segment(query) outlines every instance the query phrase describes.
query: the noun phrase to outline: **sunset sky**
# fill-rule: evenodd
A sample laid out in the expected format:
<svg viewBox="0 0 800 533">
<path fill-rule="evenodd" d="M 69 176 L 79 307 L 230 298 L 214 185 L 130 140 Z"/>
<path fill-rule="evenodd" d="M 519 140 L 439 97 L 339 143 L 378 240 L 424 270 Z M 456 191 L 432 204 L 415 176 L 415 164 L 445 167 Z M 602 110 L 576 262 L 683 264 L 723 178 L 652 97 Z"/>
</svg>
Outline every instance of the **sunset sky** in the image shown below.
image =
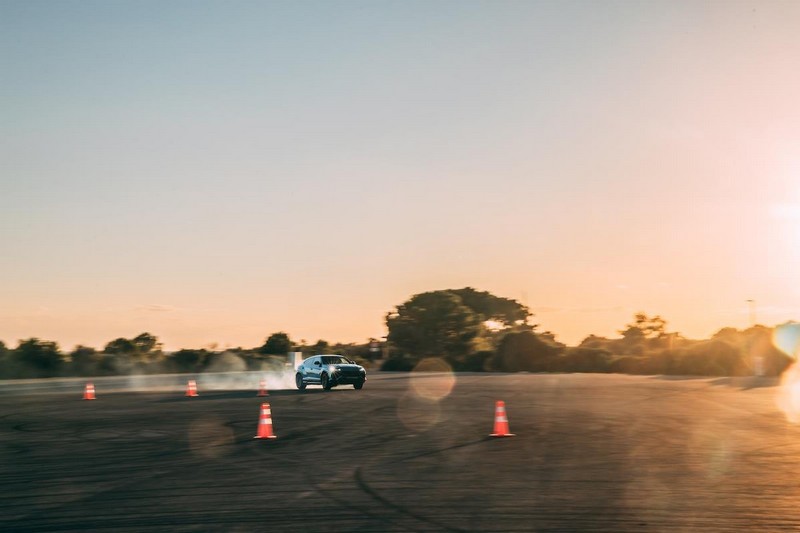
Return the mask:
<svg viewBox="0 0 800 533">
<path fill-rule="evenodd" d="M 417 292 L 469 286 L 519 300 L 535 312 L 534 322 L 571 345 L 590 334 L 613 336 L 639 311 L 664 316 L 669 330 L 704 339 L 724 326 L 749 326 L 748 299 L 754 299 L 757 321 L 770 326 L 800 317 L 800 2 L 467 1 L 20 1 L 0 0 L 0 339 L 10 346 L 29 336 L 56 341 L 66 350 L 82 344 L 100 348 L 111 339 L 150 331 L 169 349 L 260 345 L 271 332 L 285 331 L 296 341 L 362 342 L 385 334 L 384 314 Z"/>
</svg>

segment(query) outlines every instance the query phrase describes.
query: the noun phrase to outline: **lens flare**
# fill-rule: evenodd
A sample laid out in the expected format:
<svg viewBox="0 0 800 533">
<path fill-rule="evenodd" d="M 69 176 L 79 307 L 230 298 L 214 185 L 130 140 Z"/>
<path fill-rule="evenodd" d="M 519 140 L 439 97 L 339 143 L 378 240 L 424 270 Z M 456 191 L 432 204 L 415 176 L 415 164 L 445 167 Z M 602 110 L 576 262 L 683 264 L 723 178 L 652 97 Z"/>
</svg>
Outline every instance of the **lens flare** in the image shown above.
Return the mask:
<svg viewBox="0 0 800 533">
<path fill-rule="evenodd" d="M 786 369 L 781 378 L 781 382 L 776 395 L 776 404 L 784 413 L 788 421 L 795 424 L 800 424 L 800 365 L 797 362 Z"/>
<path fill-rule="evenodd" d="M 398 418 L 407 429 L 413 433 L 418 433 L 423 432 L 429 429 L 439 422 L 441 417 L 441 410 L 437 401 L 420 397 L 413 394 L 406 394 L 397 401 L 397 414 Z"/>
<path fill-rule="evenodd" d="M 687 443 L 687 450 L 697 456 L 696 469 L 705 475 L 708 480 L 715 481 L 723 477 L 729 472 L 733 459 L 733 455 L 730 442 L 724 435 L 724 431 L 712 421 L 707 421 L 701 426 L 693 429 Z"/>
<path fill-rule="evenodd" d="M 773 343 L 777 348 L 790 357 L 797 359 L 800 354 L 800 323 L 794 322 L 787 322 L 787 323 L 776 326 L 773 333 Z"/>
<path fill-rule="evenodd" d="M 450 365 L 442 359 L 438 358 L 427 358 L 421 360 L 412 371 L 410 378 L 410 388 L 413 393 L 419 397 L 424 399 L 438 401 L 446 397 L 451 393 L 455 383 L 455 376 Z"/>
<path fill-rule="evenodd" d="M 423 432 L 441 421 L 441 410 L 439 402 L 450 394 L 455 384 L 455 376 L 450 365 L 441 358 L 427 358 L 421 360 L 412 371 L 409 380 L 409 390 L 397 403 L 397 417 L 409 431 L 416 433 Z"/>
</svg>

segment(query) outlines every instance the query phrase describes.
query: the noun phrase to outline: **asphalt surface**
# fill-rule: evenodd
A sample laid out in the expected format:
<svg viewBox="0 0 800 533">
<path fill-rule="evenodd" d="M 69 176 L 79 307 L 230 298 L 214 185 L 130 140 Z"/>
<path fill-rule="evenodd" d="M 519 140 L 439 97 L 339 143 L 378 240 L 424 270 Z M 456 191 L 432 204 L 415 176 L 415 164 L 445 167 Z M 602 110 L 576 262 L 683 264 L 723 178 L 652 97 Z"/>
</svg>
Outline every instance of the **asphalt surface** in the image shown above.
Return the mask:
<svg viewBox="0 0 800 533">
<path fill-rule="evenodd" d="M 271 390 L 268 398 L 257 398 L 254 390 L 202 390 L 198 398 L 187 398 L 179 391 L 107 392 L 98 384 L 96 401 L 82 401 L 82 383 L 50 394 L 24 392 L 0 394 L 0 531 L 345 531 L 368 532 L 417 531 L 768 531 L 800 530 L 800 427 L 788 423 L 773 401 L 777 388 L 764 381 L 720 379 L 674 379 L 609 375 L 423 375 L 374 373 L 361 392 L 348 386 L 325 392 L 314 386 L 305 391 Z M 491 438 L 496 400 L 505 400 L 512 438 Z M 261 401 L 270 402 L 275 440 L 255 440 Z"/>
</svg>

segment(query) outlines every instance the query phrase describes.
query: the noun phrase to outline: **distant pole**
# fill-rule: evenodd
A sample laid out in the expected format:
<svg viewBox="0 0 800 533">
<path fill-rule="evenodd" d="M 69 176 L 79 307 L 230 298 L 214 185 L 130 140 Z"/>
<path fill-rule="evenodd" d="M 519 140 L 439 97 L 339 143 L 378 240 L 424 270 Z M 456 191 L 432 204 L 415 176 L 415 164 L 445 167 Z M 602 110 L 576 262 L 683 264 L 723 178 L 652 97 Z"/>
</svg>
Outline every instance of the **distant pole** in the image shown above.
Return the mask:
<svg viewBox="0 0 800 533">
<path fill-rule="evenodd" d="M 746 300 L 746 301 L 749 305 L 749 311 L 750 323 L 751 327 L 756 325 L 756 317 L 755 304 L 755 300 L 751 299 Z"/>
</svg>

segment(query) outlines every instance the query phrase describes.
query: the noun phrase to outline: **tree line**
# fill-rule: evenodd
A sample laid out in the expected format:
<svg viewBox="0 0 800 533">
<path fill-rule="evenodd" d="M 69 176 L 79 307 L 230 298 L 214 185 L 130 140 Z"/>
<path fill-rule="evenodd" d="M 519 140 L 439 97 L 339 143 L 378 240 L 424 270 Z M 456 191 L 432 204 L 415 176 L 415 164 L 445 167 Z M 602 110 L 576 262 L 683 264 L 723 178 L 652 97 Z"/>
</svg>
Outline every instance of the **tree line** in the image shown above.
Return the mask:
<svg viewBox="0 0 800 533">
<path fill-rule="evenodd" d="M 57 343 L 36 338 L 21 340 L 16 348 L 10 349 L 0 340 L 0 379 L 17 379 L 80 376 L 105 376 L 139 374 L 184 373 L 198 373 L 208 371 L 256 370 L 263 371 L 279 371 L 285 368 L 287 353 L 300 350 L 305 356 L 323 353 L 339 353 L 353 359 L 366 362 L 368 357 L 374 356 L 369 343 L 359 344 L 330 344 L 322 339 L 311 345 L 303 341 L 294 343 L 286 332 L 277 332 L 268 336 L 263 345 L 252 348 L 237 347 L 220 350 L 213 346 L 201 349 L 182 349 L 175 352 L 165 352 L 157 337 L 145 332 L 131 338 L 118 338 L 108 342 L 102 350 L 80 345 L 69 352 L 62 351 Z"/>
<path fill-rule="evenodd" d="M 557 341 L 551 331 L 537 332 L 538 326 L 529 322 L 533 315 L 527 307 L 514 300 L 499 297 L 467 287 L 463 289 L 433 291 L 415 295 L 386 315 L 392 357 L 384 364 L 385 369 L 409 370 L 420 360 L 429 357 L 442 357 L 457 371 L 543 372 L 583 372 L 720 376 L 752 375 L 756 370 L 765 375 L 780 375 L 795 360 L 773 345 L 774 329 L 758 325 L 741 331 L 730 327 L 721 329 L 709 339 L 691 340 L 667 329 L 667 322 L 659 316 L 636 313 L 631 322 L 618 331 L 620 338 L 608 338 L 590 335 L 577 346 L 569 347 Z M 797 353 L 797 345 L 791 353 Z"/>
<path fill-rule="evenodd" d="M 540 332 L 528 307 L 512 299 L 467 287 L 418 293 L 385 315 L 388 335 L 383 340 L 369 339 L 363 343 L 339 343 L 295 341 L 283 330 L 269 335 L 260 347 L 218 350 L 213 346 L 202 349 L 182 349 L 172 353 L 164 352 L 158 338 L 146 332 L 131 338 L 118 338 L 108 342 L 102 350 L 79 345 L 69 352 L 61 352 L 57 343 L 33 338 L 23 340 L 12 350 L 0 341 L 0 378 L 34 378 L 60 376 L 95 376 L 140 373 L 191 373 L 228 370 L 279 370 L 285 367 L 287 352 L 302 352 L 303 357 L 324 353 L 340 354 L 372 367 L 387 370 L 411 370 L 423 359 L 434 357 L 443 359 L 456 371 L 493 372 L 588 372 L 722 376 L 752 375 L 758 366 L 764 375 L 779 375 L 794 360 L 773 345 L 774 329 L 759 325 L 743 330 L 723 328 L 709 339 L 691 340 L 668 330 L 666 320 L 640 312 L 612 338 L 589 335 L 579 345 L 570 347 L 558 342 L 554 334 L 547 331 Z"/>
</svg>

